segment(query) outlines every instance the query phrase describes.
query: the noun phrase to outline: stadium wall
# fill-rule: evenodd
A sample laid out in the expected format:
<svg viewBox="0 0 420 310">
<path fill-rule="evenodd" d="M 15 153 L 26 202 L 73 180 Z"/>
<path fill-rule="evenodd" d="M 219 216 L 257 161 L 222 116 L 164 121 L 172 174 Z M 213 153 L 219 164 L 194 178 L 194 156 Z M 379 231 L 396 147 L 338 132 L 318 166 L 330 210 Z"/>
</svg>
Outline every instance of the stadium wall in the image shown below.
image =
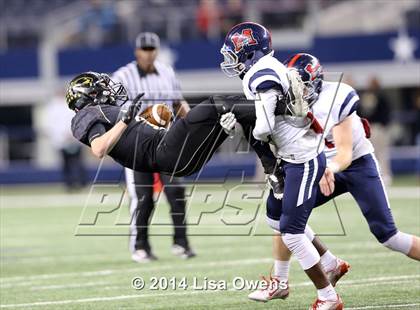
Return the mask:
<svg viewBox="0 0 420 310">
<path fill-rule="evenodd" d="M 418 43 L 406 60 L 400 59 L 393 45 L 402 35 L 398 32 L 372 34 L 316 37 L 303 47 L 299 48 L 287 47 L 275 48 L 275 55 L 280 61 L 299 51 L 310 52 L 320 57 L 326 71 L 349 74 L 357 87 L 363 89 L 368 78 L 374 74 L 379 76 L 384 87 L 411 87 L 420 85 L 420 47 Z M 133 60 L 133 47 L 129 44 L 98 49 L 78 48 L 58 50 L 49 61 L 56 61 L 54 65 L 56 78 L 53 82 L 44 76 L 46 59 L 43 55 L 42 49 L 29 49 L 11 50 L 0 54 L 0 106 L 25 104 L 42 105 L 46 102 L 53 91 L 53 85 L 64 85 L 72 75 L 89 70 L 112 72 L 121 65 Z M 177 70 L 184 92 L 193 96 L 221 92 L 241 92 L 241 87 L 237 80 L 226 77 L 218 70 L 221 57 L 219 52 L 221 41 L 193 41 L 165 46 L 162 51 L 168 61 L 172 60 Z M 52 166 L 40 166 L 36 163 L 33 165 L 4 167 L 0 169 L 0 184 L 35 182 L 58 182 L 61 177 L 58 169 Z M 409 155 L 396 149 L 392 156 L 393 173 L 419 173 L 419 161 L 417 155 Z M 223 177 L 227 168 L 231 167 L 231 163 L 218 165 L 216 160 L 203 170 L 203 177 Z M 246 161 L 242 167 L 250 177 L 255 169 L 255 159 L 251 161 Z M 420 43 L 420 31 L 408 31 L 405 36 Z M 118 168 L 112 166 L 105 168 L 109 176 L 104 179 L 113 178 L 118 172 Z M 94 167 L 90 173 L 96 172 Z"/>
</svg>

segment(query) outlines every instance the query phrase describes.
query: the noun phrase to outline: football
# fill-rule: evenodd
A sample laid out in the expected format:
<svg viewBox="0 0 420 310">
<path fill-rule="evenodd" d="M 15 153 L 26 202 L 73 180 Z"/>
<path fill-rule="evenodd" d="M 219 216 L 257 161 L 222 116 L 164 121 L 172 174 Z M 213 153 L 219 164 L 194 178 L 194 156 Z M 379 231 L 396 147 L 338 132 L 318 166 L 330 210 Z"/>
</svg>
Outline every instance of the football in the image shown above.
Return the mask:
<svg viewBox="0 0 420 310">
<path fill-rule="evenodd" d="M 155 104 L 146 108 L 140 115 L 143 118 L 152 124 L 161 127 L 167 127 L 171 121 L 172 119 L 172 112 L 167 105 L 163 103 L 158 103 L 160 104 Z"/>
</svg>

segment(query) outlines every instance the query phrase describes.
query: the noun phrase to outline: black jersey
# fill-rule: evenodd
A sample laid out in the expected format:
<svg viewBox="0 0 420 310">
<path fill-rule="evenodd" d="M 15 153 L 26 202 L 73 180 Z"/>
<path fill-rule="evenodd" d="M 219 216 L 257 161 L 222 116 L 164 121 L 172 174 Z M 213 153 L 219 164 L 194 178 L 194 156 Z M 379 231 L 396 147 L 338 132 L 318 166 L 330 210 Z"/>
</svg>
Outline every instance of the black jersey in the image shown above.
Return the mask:
<svg viewBox="0 0 420 310">
<path fill-rule="evenodd" d="M 150 172 L 155 171 L 156 161 L 156 149 L 165 133 L 165 129 L 154 126 L 142 119 L 131 122 L 123 133 L 121 137 L 108 154 L 117 162 L 125 167 L 140 171 Z M 119 121 L 120 107 L 109 105 L 96 105 L 86 107 L 76 113 L 72 120 L 71 126 L 74 137 L 84 144 L 90 146 L 91 141 L 100 136 L 113 127 Z"/>
<path fill-rule="evenodd" d="M 185 118 L 179 119 L 167 130 L 151 125 L 142 119 L 131 122 L 109 154 L 113 159 L 122 165 L 137 171 L 150 172 L 159 172 L 176 176 L 186 176 L 199 171 L 225 139 L 227 135 L 219 124 L 219 116 L 213 100 L 208 99 L 202 102 L 189 111 Z M 119 119 L 120 108 L 115 106 L 99 105 L 85 107 L 75 115 L 72 121 L 72 127 L 73 135 L 80 141 L 89 146 L 92 140 L 110 130 Z M 267 144 L 256 143 L 252 136 L 252 127 L 255 122 L 255 106 L 239 105 L 234 109 L 237 120 L 242 126 L 247 137 L 260 158 L 267 157 L 265 169 L 271 172 L 276 160 Z"/>
</svg>

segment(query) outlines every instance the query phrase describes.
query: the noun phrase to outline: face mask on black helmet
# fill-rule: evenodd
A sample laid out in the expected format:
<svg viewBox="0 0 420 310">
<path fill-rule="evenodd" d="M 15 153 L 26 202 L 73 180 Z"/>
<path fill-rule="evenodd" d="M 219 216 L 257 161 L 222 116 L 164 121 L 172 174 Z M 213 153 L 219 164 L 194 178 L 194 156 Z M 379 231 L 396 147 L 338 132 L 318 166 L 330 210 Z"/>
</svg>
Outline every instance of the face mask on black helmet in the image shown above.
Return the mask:
<svg viewBox="0 0 420 310">
<path fill-rule="evenodd" d="M 75 77 L 69 84 L 66 93 L 66 100 L 70 109 L 78 111 L 89 105 L 98 105 L 102 104 L 117 105 L 122 105 L 128 99 L 126 90 L 121 83 L 116 83 L 110 79 L 110 78 L 107 74 L 92 72 L 86 72 Z"/>
</svg>

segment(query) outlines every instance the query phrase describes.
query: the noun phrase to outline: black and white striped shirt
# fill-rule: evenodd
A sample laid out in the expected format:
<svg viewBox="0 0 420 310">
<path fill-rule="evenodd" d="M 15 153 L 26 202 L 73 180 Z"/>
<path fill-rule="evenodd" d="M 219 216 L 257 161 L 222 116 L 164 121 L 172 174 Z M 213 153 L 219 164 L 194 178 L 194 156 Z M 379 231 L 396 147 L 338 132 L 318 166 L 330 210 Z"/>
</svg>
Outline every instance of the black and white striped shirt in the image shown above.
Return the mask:
<svg viewBox="0 0 420 310">
<path fill-rule="evenodd" d="M 139 93 L 144 92 L 144 104 L 143 104 L 140 112 L 149 106 L 158 103 L 166 103 L 173 111 L 173 103 L 177 101 L 183 100 L 180 86 L 175 73 L 172 67 L 161 62 L 157 61 L 154 62 L 155 72 L 149 73 L 145 73 L 141 70 L 136 61 L 133 61 L 115 71 L 112 78 L 115 82 L 119 82 L 123 84 L 127 90 L 130 99 L 132 99 Z"/>
</svg>

